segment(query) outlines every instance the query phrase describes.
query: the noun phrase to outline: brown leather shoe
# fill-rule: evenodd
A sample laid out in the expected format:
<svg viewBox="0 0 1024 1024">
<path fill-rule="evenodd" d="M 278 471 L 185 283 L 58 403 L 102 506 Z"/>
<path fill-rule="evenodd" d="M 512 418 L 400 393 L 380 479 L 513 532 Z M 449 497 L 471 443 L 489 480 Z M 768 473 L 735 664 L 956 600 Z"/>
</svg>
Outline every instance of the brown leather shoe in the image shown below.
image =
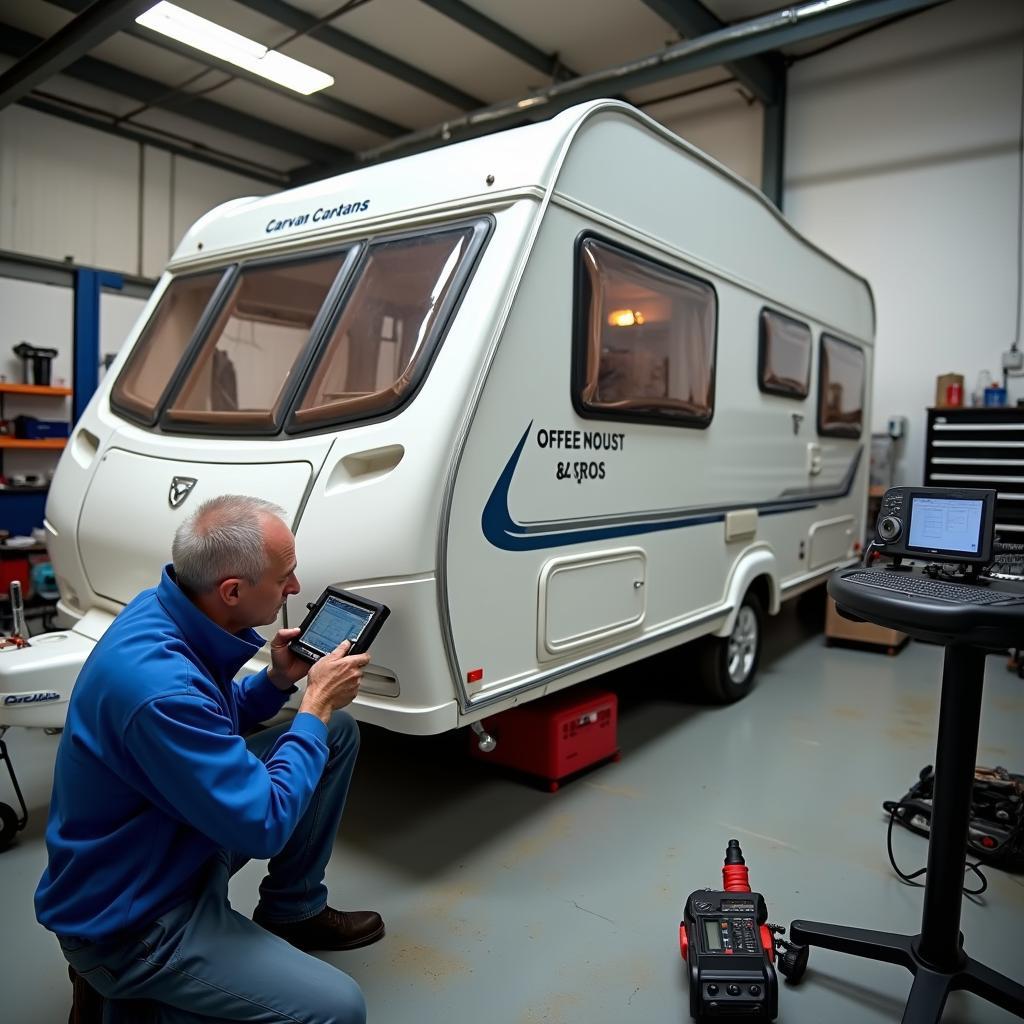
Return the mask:
<svg viewBox="0 0 1024 1024">
<path fill-rule="evenodd" d="M 299 922 L 281 923 L 265 920 L 258 907 L 253 916 L 253 921 L 268 931 L 279 936 L 303 951 L 326 950 L 351 950 L 374 943 L 385 935 L 385 925 L 380 915 L 372 911 L 339 911 L 327 906 L 318 915 Z"/>
</svg>

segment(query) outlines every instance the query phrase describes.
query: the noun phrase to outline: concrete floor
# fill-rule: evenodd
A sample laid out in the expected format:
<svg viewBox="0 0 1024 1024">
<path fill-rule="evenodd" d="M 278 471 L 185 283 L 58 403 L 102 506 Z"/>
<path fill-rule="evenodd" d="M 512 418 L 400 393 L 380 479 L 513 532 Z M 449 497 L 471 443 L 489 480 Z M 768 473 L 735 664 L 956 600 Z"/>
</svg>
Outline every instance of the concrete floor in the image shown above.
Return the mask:
<svg viewBox="0 0 1024 1024">
<path fill-rule="evenodd" d="M 389 932 L 375 947 L 325 957 L 357 979 L 367 995 L 371 1021 L 392 1024 L 481 1021 L 497 1024 L 600 1024 L 678 1022 L 688 1020 L 687 983 L 676 936 L 683 903 L 692 889 L 719 886 L 722 855 L 729 837 L 741 840 L 754 886 L 766 895 L 771 920 L 786 923 L 797 917 L 914 933 L 920 918 L 921 891 L 898 882 L 887 861 L 881 800 L 899 797 L 934 756 L 942 649 L 913 643 L 896 657 L 824 646 L 821 636 L 805 630 L 791 609 L 771 621 L 759 686 L 748 699 L 728 709 L 689 703 L 686 687 L 673 681 L 673 661 L 663 656 L 604 679 L 619 694 L 621 762 L 603 766 L 550 795 L 465 758 L 463 735 L 415 740 L 364 726 L 362 756 L 328 878 L 335 906 L 381 910 Z M 7 1024 L 52 1024 L 65 1020 L 71 994 L 56 940 L 33 922 L 31 896 L 46 856 L 42 841 L 56 737 L 16 730 L 7 736 L 31 810 L 31 822 L 14 847 L 0 856 L 0 1019 Z M 814 949 L 804 983 L 781 991 L 779 1020 L 791 1024 L 863 1024 L 900 1019 L 911 976 L 901 969 Z M 980 902 L 964 901 L 962 927 L 970 955 L 1024 981 L 1020 926 L 1024 916 L 1024 877 L 988 869 L 989 889 Z M 988 662 L 978 761 L 1024 771 L 1024 685 L 994 656 Z M 993 1024 L 1017 1019 L 972 996 L 955 992 L 946 1007 L 946 1024 Z M 251 863 L 233 882 L 232 903 L 243 913 L 253 909 L 262 866 Z M 904 871 L 924 865 L 926 841 L 898 831 L 894 848 Z M 0 799 L 9 800 L 7 779 L 0 777 Z"/>
</svg>

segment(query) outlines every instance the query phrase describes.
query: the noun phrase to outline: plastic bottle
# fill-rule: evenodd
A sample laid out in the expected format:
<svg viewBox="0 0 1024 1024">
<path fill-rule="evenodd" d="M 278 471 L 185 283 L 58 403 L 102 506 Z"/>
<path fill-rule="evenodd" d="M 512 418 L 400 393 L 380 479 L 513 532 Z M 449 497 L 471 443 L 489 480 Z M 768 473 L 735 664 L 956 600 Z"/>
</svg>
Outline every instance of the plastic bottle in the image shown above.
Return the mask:
<svg viewBox="0 0 1024 1024">
<path fill-rule="evenodd" d="M 985 390 L 992 385 L 992 377 L 988 370 L 983 370 L 978 373 L 975 389 L 972 395 L 972 405 L 977 406 L 983 406 L 985 403 Z"/>
</svg>

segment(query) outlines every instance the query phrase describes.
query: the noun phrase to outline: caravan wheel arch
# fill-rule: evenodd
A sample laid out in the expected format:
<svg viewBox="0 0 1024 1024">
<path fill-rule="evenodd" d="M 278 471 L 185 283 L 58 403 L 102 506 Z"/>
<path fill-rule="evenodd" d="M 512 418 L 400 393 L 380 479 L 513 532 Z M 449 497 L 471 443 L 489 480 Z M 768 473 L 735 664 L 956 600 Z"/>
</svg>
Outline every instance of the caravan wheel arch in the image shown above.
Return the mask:
<svg viewBox="0 0 1024 1024">
<path fill-rule="evenodd" d="M 712 634 L 718 637 L 727 637 L 732 633 L 745 595 L 752 589 L 767 613 L 776 615 L 781 607 L 781 596 L 778 581 L 778 567 L 775 555 L 768 546 L 751 549 L 735 566 L 726 588 L 725 604 L 730 607 L 729 613 L 720 629 Z"/>
</svg>

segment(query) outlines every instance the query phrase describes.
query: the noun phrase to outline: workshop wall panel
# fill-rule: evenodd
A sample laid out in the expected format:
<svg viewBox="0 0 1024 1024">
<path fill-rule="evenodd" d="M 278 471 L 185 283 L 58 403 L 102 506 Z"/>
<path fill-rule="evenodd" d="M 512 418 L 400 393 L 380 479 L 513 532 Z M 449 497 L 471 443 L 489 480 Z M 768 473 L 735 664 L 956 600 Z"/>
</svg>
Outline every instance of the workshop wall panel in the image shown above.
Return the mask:
<svg viewBox="0 0 1024 1024">
<path fill-rule="evenodd" d="M 273 191 L 269 185 L 146 146 L 14 105 L 0 112 L 0 250 L 61 261 L 70 256 L 76 264 L 141 276 L 157 278 L 183 234 L 199 216 L 228 199 Z"/>
<path fill-rule="evenodd" d="M 141 249 L 137 273 L 150 278 L 158 278 L 162 273 L 176 241 L 172 228 L 173 213 L 172 168 L 176 158 L 167 151 L 144 145 L 142 155 Z"/>
<path fill-rule="evenodd" d="M 0 248 L 56 260 L 68 258 L 81 264 L 134 272 L 137 262 L 139 145 L 14 105 L 0 113 Z"/>
<path fill-rule="evenodd" d="M 1020 177 L 1018 152 L 1024 72 L 1024 5 L 982 0 L 974 5 L 943 5 L 795 66 L 790 72 L 784 203 L 787 215 L 799 230 L 869 279 L 875 294 L 878 324 L 872 430 L 884 431 L 887 418 L 899 414 L 909 418 L 909 432 L 900 449 L 895 483 L 918 484 L 922 478 L 927 407 L 934 402 L 935 377 L 946 372 L 963 372 L 968 397 L 982 368 L 999 377 L 1002 353 L 1014 339 L 1019 291 L 1017 243 Z M 1010 380 L 1010 403 L 1024 396 L 1024 379 Z"/>
</svg>

